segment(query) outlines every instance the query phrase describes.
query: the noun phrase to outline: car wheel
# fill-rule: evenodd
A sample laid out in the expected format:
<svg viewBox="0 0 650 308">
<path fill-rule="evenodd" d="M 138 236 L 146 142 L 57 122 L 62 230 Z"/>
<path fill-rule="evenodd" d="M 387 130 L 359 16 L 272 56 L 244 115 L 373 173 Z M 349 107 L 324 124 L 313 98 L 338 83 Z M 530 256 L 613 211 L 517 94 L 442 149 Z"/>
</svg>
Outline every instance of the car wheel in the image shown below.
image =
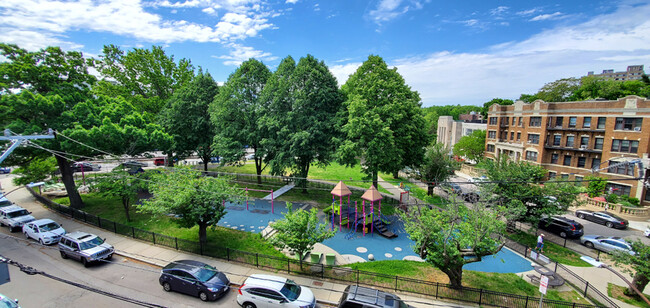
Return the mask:
<svg viewBox="0 0 650 308">
<path fill-rule="evenodd" d="M 567 236 L 566 232 L 561 232 L 559 233 L 560 237 L 564 238 L 568 237 Z"/>
<path fill-rule="evenodd" d="M 209 298 L 208 297 L 207 293 L 206 293 L 202 291 L 198 293 L 198 295 L 201 300 L 204 301 L 208 301 Z"/>
<path fill-rule="evenodd" d="M 85 268 L 86 266 L 86 268 L 90 266 L 90 262 L 85 258 L 82 258 L 82 262 L 84 266 Z"/>
<path fill-rule="evenodd" d="M 112 260 L 113 256 L 113 254 L 111 254 L 107 256 L 106 260 Z"/>
<path fill-rule="evenodd" d="M 606 225 L 608 228 L 612 228 L 613 227 L 613 223 L 611 222 L 607 222 Z"/>
<path fill-rule="evenodd" d="M 63 259 L 67 259 L 68 257 L 66 253 L 62 251 L 60 251 L 61 256 Z"/>
<path fill-rule="evenodd" d="M 589 248 L 593 248 L 592 249 L 594 248 L 594 244 L 590 242 L 585 242 L 584 245 Z"/>
<path fill-rule="evenodd" d="M 163 285 L 163 287 L 164 291 L 169 292 L 172 290 L 171 286 L 168 282 L 164 282 Z"/>
<path fill-rule="evenodd" d="M 29 241 L 30 237 L 27 233 L 28 232 L 24 232 L 24 234 L 27 240 L 28 239 Z"/>
<path fill-rule="evenodd" d="M 581 213 L 581 214 L 578 215 L 578 218 L 583 219 L 584 219 L 585 215 Z"/>
<path fill-rule="evenodd" d="M 43 239 L 39 239 L 38 242 L 42 245 L 44 245 L 43 241 L 41 240 Z"/>
<path fill-rule="evenodd" d="M 243 307 L 246 308 L 256 308 L 256 307 L 253 303 L 247 302 L 243 304 Z"/>
</svg>

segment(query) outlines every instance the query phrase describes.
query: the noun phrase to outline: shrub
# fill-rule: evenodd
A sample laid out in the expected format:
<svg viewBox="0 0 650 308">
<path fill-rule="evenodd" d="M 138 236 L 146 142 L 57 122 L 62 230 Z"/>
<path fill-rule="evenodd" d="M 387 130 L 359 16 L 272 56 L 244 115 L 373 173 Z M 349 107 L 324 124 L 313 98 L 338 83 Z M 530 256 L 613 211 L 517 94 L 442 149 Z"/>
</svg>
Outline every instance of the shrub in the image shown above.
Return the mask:
<svg viewBox="0 0 650 308">
<path fill-rule="evenodd" d="M 612 203 L 618 203 L 619 199 L 619 196 L 615 194 L 608 194 L 606 197 L 607 202 Z"/>
</svg>

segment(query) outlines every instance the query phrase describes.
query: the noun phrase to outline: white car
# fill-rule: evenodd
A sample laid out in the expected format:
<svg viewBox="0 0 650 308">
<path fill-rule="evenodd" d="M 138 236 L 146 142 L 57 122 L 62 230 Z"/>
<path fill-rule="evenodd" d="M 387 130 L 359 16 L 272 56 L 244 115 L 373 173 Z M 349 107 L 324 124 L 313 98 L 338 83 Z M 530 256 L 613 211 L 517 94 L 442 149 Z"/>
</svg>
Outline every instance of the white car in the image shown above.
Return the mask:
<svg viewBox="0 0 650 308">
<path fill-rule="evenodd" d="M 647 227 L 645 231 L 644 230 L 644 234 L 646 237 L 650 237 L 650 227 Z"/>
<path fill-rule="evenodd" d="M 237 299 L 238 304 L 245 308 L 271 308 L 275 307 L 292 308 L 314 308 L 316 305 L 316 300 L 312 291 L 308 288 L 297 284 L 291 280 L 283 277 L 269 275 L 255 274 L 248 277 L 239 289 Z"/>
<path fill-rule="evenodd" d="M 58 243 L 62 235 L 66 233 L 64 229 L 60 225 L 54 221 L 50 219 L 40 219 L 23 225 L 23 232 L 28 240 L 30 238 L 37 240 L 40 244 L 48 245 Z"/>
</svg>

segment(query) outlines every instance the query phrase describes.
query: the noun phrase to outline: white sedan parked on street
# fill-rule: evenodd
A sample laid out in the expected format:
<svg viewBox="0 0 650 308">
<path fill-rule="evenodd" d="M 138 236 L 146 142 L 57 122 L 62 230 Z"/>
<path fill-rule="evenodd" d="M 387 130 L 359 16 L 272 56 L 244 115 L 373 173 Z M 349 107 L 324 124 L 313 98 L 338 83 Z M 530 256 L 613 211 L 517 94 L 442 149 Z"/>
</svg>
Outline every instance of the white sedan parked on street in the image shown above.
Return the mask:
<svg viewBox="0 0 650 308">
<path fill-rule="evenodd" d="M 59 224 L 54 221 L 50 219 L 40 219 L 23 225 L 23 232 L 27 239 L 31 238 L 37 241 L 42 244 L 47 245 L 58 243 L 62 235 L 66 233 L 64 229 Z"/>
<path fill-rule="evenodd" d="M 267 308 L 315 308 L 316 304 L 316 300 L 313 293 L 309 288 L 298 285 L 291 280 L 283 277 L 259 274 L 255 274 L 248 277 L 239 289 L 237 299 L 238 304 L 245 308 L 259 308 L 263 307 Z"/>
</svg>

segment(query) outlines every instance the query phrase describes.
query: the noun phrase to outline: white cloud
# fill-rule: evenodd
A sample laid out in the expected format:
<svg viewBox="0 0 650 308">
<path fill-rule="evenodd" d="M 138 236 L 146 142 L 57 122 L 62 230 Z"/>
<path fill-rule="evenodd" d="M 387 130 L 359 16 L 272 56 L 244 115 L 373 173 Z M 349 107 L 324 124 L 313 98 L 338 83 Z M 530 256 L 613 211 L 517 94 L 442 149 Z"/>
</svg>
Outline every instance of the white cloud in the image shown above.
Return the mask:
<svg viewBox="0 0 650 308">
<path fill-rule="evenodd" d="M 557 19 L 565 15 L 559 12 L 554 12 L 556 13 L 548 14 L 542 14 L 534 17 L 529 20 L 532 21 L 537 21 L 550 20 Z"/>
<path fill-rule="evenodd" d="M 284 3 L 291 4 L 295 4 L 300 0 L 286 0 L 286 2 Z"/>
<path fill-rule="evenodd" d="M 491 10 L 490 9 L 490 14 L 496 16 L 501 15 L 509 10 L 509 7 L 505 6 L 498 6 L 498 7 Z"/>
<path fill-rule="evenodd" d="M 525 10 L 516 12 L 517 15 L 524 16 L 529 16 L 542 11 L 541 10 L 540 8 L 532 8 L 534 9 Z"/>
<path fill-rule="evenodd" d="M 350 75 L 354 73 L 362 63 L 357 62 L 351 63 L 346 64 L 329 66 L 329 69 L 336 78 L 338 82 L 339 86 L 344 85 Z M 339 61 L 334 61 L 337 62 Z"/>
<path fill-rule="evenodd" d="M 254 58 L 258 60 L 269 61 L 273 61 L 278 59 L 270 53 L 257 50 L 252 47 L 239 45 L 239 44 L 232 43 L 227 47 L 232 48 L 228 55 L 212 56 L 214 58 L 226 60 L 224 62 L 225 65 L 235 66 L 239 66 L 243 62 L 251 58 Z"/>
<path fill-rule="evenodd" d="M 2 0 L 0 4 L 0 27 L 28 33 L 33 32 L 51 38 L 35 42 L 31 45 L 43 47 L 47 44 L 65 42 L 57 38 L 67 31 L 91 31 L 104 32 L 133 37 L 144 41 L 169 43 L 186 41 L 207 42 L 228 42 L 258 35 L 260 31 L 274 26 L 266 19 L 268 13 L 256 11 L 261 9 L 255 5 L 258 0 L 233 0 L 225 1 L 230 7 L 241 8 L 244 4 L 253 6 L 246 12 L 240 9 L 237 13 L 226 13 L 215 27 L 208 26 L 184 20 L 166 20 L 162 16 L 145 11 L 143 3 L 137 0 L 94 1 L 90 0 L 65 1 L 49 0 Z M 173 7 L 190 7 L 201 5 L 204 1 L 187 1 L 170 3 L 166 1 L 157 4 Z M 17 41 L 7 30 L 0 33 L 0 41 Z"/>
<path fill-rule="evenodd" d="M 404 0 L 380 0 L 376 8 L 372 10 L 368 13 L 368 17 L 376 23 L 380 25 L 384 22 L 386 22 L 398 17 L 406 13 L 410 10 L 413 9 L 417 10 L 423 8 L 422 1 L 412 0 L 402 1 Z"/>
</svg>

